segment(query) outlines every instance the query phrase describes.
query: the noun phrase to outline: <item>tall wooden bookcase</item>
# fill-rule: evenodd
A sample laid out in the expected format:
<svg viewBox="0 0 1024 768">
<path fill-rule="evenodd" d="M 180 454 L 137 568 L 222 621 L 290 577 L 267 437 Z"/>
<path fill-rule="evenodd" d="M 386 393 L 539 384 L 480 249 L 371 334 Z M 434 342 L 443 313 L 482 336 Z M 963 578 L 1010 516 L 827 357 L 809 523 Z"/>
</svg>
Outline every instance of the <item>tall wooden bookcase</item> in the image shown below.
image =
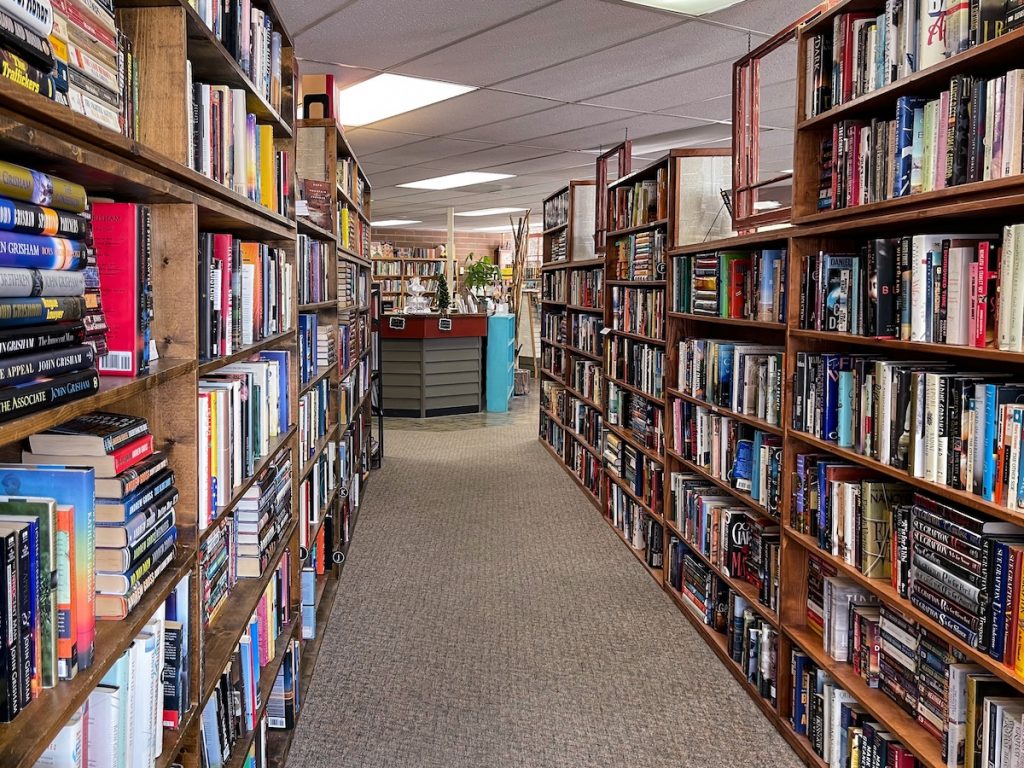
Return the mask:
<svg viewBox="0 0 1024 768">
<path fill-rule="evenodd" d="M 290 211 L 275 213 L 189 168 L 187 61 L 196 80 L 245 89 L 247 111 L 256 114 L 258 123 L 273 125 L 276 149 L 289 151 L 294 167 L 296 74 L 293 44 L 271 0 L 256 0 L 282 35 L 283 94 L 280 111 L 268 103 L 186 0 L 118 2 L 117 23 L 132 39 L 140 71 L 140 129 L 138 141 L 130 140 L 4 79 L 0 84 L 0 145 L 5 156 L 25 166 L 82 184 L 90 196 L 151 206 L 154 303 L 153 337 L 159 357 L 148 374 L 134 379 L 104 377 L 97 395 L 2 424 L 0 438 L 4 461 L 18 461 L 23 438 L 100 408 L 145 417 L 155 438 L 155 448 L 167 454 L 181 498 L 176 508 L 177 542 L 175 558 L 124 621 L 97 621 L 93 666 L 41 693 L 14 722 L 0 725 L 0 763 L 7 768 L 30 768 L 179 582 L 190 576 L 189 709 L 177 730 L 165 729 L 156 768 L 179 763 L 186 768 L 198 768 L 201 713 L 286 550 L 291 564 L 291 619 L 277 639 L 277 655 L 260 671 L 257 722 L 261 719 L 291 640 L 302 637 L 300 570 L 310 552 L 301 550 L 296 511 L 260 579 L 239 579 L 226 604 L 204 631 L 200 611 L 198 548 L 217 527 L 230 524 L 232 510 L 265 467 L 286 451 L 293 457 L 293 504 L 304 467 L 297 459 L 297 405 L 301 391 L 297 370 L 297 317 L 290 317 L 288 330 L 215 360 L 201 360 L 197 318 L 200 295 L 196 254 L 200 232 L 227 233 L 282 249 L 295 267 L 297 226 Z M 212 526 L 200 532 L 198 517 L 198 380 L 224 366 L 268 349 L 291 350 L 294 362 L 289 386 L 290 426 L 258 461 L 254 474 L 232 489 Z M 306 693 L 341 568 L 332 565 L 317 587 L 319 636 L 303 643 L 301 697 Z M 297 306 L 297 284 L 288 286 L 295 312 L 320 311 L 331 317 L 361 316 L 369 329 L 368 260 L 339 248 L 339 261 L 354 263 L 366 278 L 365 300 L 358 306 L 329 306 Z M 349 500 L 351 483 L 342 482 L 318 517 L 318 526 L 330 513 L 347 517 L 350 531 L 359 504 Z M 268 747 L 272 766 L 284 766 L 292 731 L 273 731 Z M 225 765 L 241 767 L 254 734 L 236 742 Z M 337 245 L 337 235 L 301 221 L 298 231 Z M 318 372 L 317 378 L 345 379 L 336 369 Z M 358 464 L 359 483 L 365 482 L 369 461 Z M 332 428 L 334 437 L 354 428 L 352 422 Z M 356 409 L 368 415 L 369 394 Z M 360 214 L 368 221 L 368 194 Z M 343 564 L 347 542 L 334 561 Z"/>
<path fill-rule="evenodd" d="M 580 324 L 603 323 L 602 291 L 598 291 L 590 302 L 569 302 L 569 285 L 572 280 L 590 279 L 600 284 L 604 273 L 604 259 L 595 255 L 592 238 L 596 200 L 593 181 L 572 181 L 544 201 L 545 228 L 543 234 L 541 320 L 541 390 L 540 441 L 584 491 L 589 501 L 599 508 L 601 504 L 600 453 L 600 430 L 587 434 L 568 416 L 577 403 L 585 414 L 601 416 L 600 390 L 596 388 L 588 395 L 575 386 L 574 370 L 599 367 L 603 356 L 603 335 L 588 336 L 586 346 L 579 332 Z M 561 243 L 560 249 L 565 258 L 553 259 L 556 243 Z"/>
</svg>

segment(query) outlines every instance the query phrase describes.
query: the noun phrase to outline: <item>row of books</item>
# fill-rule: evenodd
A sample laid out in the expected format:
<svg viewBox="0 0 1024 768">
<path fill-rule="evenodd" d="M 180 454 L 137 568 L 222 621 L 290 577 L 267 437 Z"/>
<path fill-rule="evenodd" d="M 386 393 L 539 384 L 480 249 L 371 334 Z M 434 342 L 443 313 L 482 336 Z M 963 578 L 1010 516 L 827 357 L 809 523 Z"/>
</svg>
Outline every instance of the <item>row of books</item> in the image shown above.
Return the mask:
<svg viewBox="0 0 1024 768">
<path fill-rule="evenodd" d="M 606 430 L 603 451 L 603 458 L 606 474 L 621 481 L 647 508 L 656 514 L 660 514 L 663 503 L 664 471 L 662 465 L 610 430 Z"/>
<path fill-rule="evenodd" d="M 555 263 L 567 261 L 568 255 L 568 229 L 562 229 L 550 235 L 549 248 L 550 255 L 549 259 L 549 263 Z"/>
<path fill-rule="evenodd" d="M 601 459 L 595 456 L 580 444 L 576 438 L 542 412 L 540 419 L 540 435 L 562 459 L 566 467 L 573 473 L 595 498 L 600 498 L 603 475 Z"/>
<path fill-rule="evenodd" d="M 584 440 L 591 448 L 601 444 L 603 423 L 602 414 L 575 396 L 555 382 L 546 381 L 542 383 L 541 398 L 542 406 L 554 413 L 566 428 L 573 431 L 579 439 Z"/>
<path fill-rule="evenodd" d="M 229 595 L 237 583 L 235 529 L 233 525 L 221 525 L 216 528 L 201 541 L 198 552 L 198 557 L 200 576 L 200 613 L 204 630 L 212 624 L 225 604 Z"/>
<path fill-rule="evenodd" d="M 785 249 L 763 249 L 754 251 L 722 252 L 676 257 L 673 261 L 673 311 L 706 316 L 777 323 L 785 323 L 786 271 L 787 253 Z"/>
<path fill-rule="evenodd" d="M 317 313 L 299 313 L 297 330 L 299 383 L 304 387 L 318 374 L 318 361 L 320 357 L 321 335 L 320 331 L 321 323 Z"/>
<path fill-rule="evenodd" d="M 779 517 L 781 508 L 782 462 L 781 438 L 754 428 L 747 424 L 676 398 L 672 402 L 673 420 L 672 447 L 674 451 L 712 477 L 750 496 L 753 501 L 763 506 L 770 516 Z"/>
<path fill-rule="evenodd" d="M 352 419 L 365 403 L 371 388 L 372 365 L 368 356 L 363 356 L 356 367 L 340 382 L 338 389 L 339 402 L 338 417 L 338 423 L 342 425 L 348 425 Z"/>
<path fill-rule="evenodd" d="M 233 496 L 233 490 L 254 474 L 259 461 L 270 454 L 272 442 L 289 429 L 289 376 L 293 366 L 290 352 L 286 350 L 265 350 L 250 360 L 222 367 L 200 378 L 198 392 L 199 436 L 199 530 L 204 530 L 224 513 Z"/>
<path fill-rule="evenodd" d="M 664 374 L 666 356 L 663 348 L 625 338 L 615 337 L 608 346 L 608 372 L 609 378 L 638 389 L 652 398 L 659 399 L 663 397 L 665 389 Z"/>
<path fill-rule="evenodd" d="M 374 279 L 390 277 L 399 277 L 403 274 L 402 267 L 402 262 L 397 261 L 375 261 L 373 266 L 374 274 Z"/>
<path fill-rule="evenodd" d="M 271 15 L 253 5 L 252 0 L 239 0 L 233 3 L 223 4 L 210 0 L 189 0 L 190 5 L 238 64 L 248 79 L 254 91 L 276 111 L 280 112 L 283 105 L 282 34 L 274 29 L 274 21 Z"/>
<path fill-rule="evenodd" d="M 565 372 L 572 359 L 567 352 L 559 348 L 543 345 L 541 351 L 541 367 L 557 377 L 561 378 Z"/>
<path fill-rule="evenodd" d="M 603 318 L 599 315 L 592 314 L 570 313 L 565 326 L 564 343 L 570 346 L 598 357 L 602 357 L 604 336 L 603 331 Z"/>
<path fill-rule="evenodd" d="M 564 344 L 566 340 L 566 314 L 564 310 L 549 312 L 542 312 L 540 334 L 542 340 L 557 344 Z"/>
<path fill-rule="evenodd" d="M 117 26 L 111 5 L 97 0 L 43 0 L 28 4 L 5 0 L 0 6 L 0 56 L 3 60 L 2 74 L 3 78 L 65 106 L 109 129 L 133 139 L 138 135 L 138 86 L 139 68 L 132 41 Z"/>
<path fill-rule="evenodd" d="M 821 144 L 821 180 L 817 205 L 819 210 L 841 209 L 976 182 L 1018 175 L 1024 170 L 1021 148 L 1024 125 L 1018 117 L 1024 103 L 1024 70 L 1014 70 L 991 80 L 963 75 L 954 76 L 948 88 L 935 98 L 903 96 L 898 99 L 894 119 L 848 120 L 836 122 Z"/>
<path fill-rule="evenodd" d="M 271 211 L 287 217 L 291 212 L 291 160 L 288 152 L 276 149 L 273 125 L 258 123 L 256 114 L 247 111 L 246 90 L 193 81 L 191 63 L 187 70 L 187 84 L 190 97 L 188 130 L 189 165 L 196 171 Z"/>
<path fill-rule="evenodd" d="M 659 167 L 656 172 L 656 178 L 639 181 L 631 185 L 623 185 L 615 187 L 609 196 L 609 228 L 614 231 L 649 225 L 668 218 L 668 167 Z"/>
<path fill-rule="evenodd" d="M 602 368 L 600 363 L 583 359 L 571 358 L 571 365 L 565 371 L 564 383 L 575 390 L 579 394 L 600 406 L 603 400 L 601 383 L 602 379 Z"/>
<path fill-rule="evenodd" d="M 747 415 L 777 426 L 781 423 L 781 406 L 784 369 L 782 347 L 698 338 L 687 338 L 678 343 L 678 379 L 680 391 L 692 397 L 737 413 Z"/>
<path fill-rule="evenodd" d="M 1024 495 L 1019 487 L 1020 436 L 1024 407 L 1020 405 L 1024 385 L 1007 381 L 1004 375 L 959 374 L 943 363 L 897 362 L 863 356 L 798 353 L 796 390 L 794 394 L 794 428 L 908 472 L 912 476 L 972 493 L 1002 506 L 1018 508 Z"/>
<path fill-rule="evenodd" d="M 654 289 L 617 286 L 612 286 L 610 292 L 613 329 L 655 339 L 664 339 L 666 327 L 665 311 L 666 307 L 665 290 L 658 288 Z"/>
<path fill-rule="evenodd" d="M 296 255 L 296 261 L 298 272 L 298 304 L 314 304 L 329 301 L 330 285 L 331 266 L 336 260 L 333 244 L 299 233 Z"/>
<path fill-rule="evenodd" d="M 569 213 L 569 190 L 567 189 L 545 201 L 543 208 L 544 230 L 550 229 L 567 224 Z"/>
<path fill-rule="evenodd" d="M 629 547 L 641 555 L 648 567 L 654 570 L 661 570 L 664 565 L 664 527 L 619 486 L 609 481 L 607 485 L 607 499 L 606 514 L 610 523 L 620 534 Z"/>
<path fill-rule="evenodd" d="M 726 577 L 747 583 L 756 588 L 759 603 L 775 611 L 778 607 L 779 563 L 781 530 L 777 520 L 760 515 L 737 503 L 736 499 L 698 475 L 690 473 L 671 473 L 670 480 L 671 501 L 668 516 L 679 535 Z"/>
<path fill-rule="evenodd" d="M 263 671 L 277 656 L 277 645 L 291 620 L 290 559 L 286 551 L 276 570 L 274 578 L 268 583 L 210 697 L 204 705 L 200 722 L 199 753 L 203 765 L 222 765 L 230 756 L 233 747 L 241 738 L 264 727 L 258 718 L 258 712 L 262 706 L 260 678 Z"/>
<path fill-rule="evenodd" d="M 235 509 L 232 520 L 235 563 L 235 573 L 238 578 L 258 578 L 264 573 L 276 552 L 292 518 L 291 510 L 292 494 L 292 460 L 290 452 L 282 451 L 259 474 L 252 485 L 245 493 Z"/>
<path fill-rule="evenodd" d="M 603 305 L 603 269 L 577 270 L 568 270 L 567 303 L 577 306 L 600 309 Z"/>
<path fill-rule="evenodd" d="M 183 713 L 190 707 L 189 688 L 190 639 L 189 624 L 190 580 L 187 575 L 160 605 L 140 632 L 92 690 L 83 706 L 74 713 L 42 754 L 36 765 L 82 768 L 87 765 L 120 766 L 152 766 L 163 750 L 164 728 L 178 729 Z"/>
<path fill-rule="evenodd" d="M 541 276 L 542 300 L 560 303 L 566 303 L 568 292 L 568 282 L 563 270 L 543 272 Z"/>
<path fill-rule="evenodd" d="M 366 211 L 366 204 L 369 194 L 369 188 L 363 178 L 355 159 L 351 157 L 339 157 L 337 161 L 336 176 L 336 184 L 341 193 L 349 198 L 362 210 Z"/>
<path fill-rule="evenodd" d="M 886 0 L 882 13 L 862 12 L 838 14 L 833 18 L 832 29 L 809 37 L 806 61 L 806 116 L 811 117 L 886 86 L 997 37 L 1017 27 L 1024 19 L 1014 4 L 1003 1 L 937 7 L 921 0 L 904 3 Z"/>
<path fill-rule="evenodd" d="M 622 280 L 661 280 L 665 279 L 666 263 L 665 255 L 667 234 L 659 229 L 645 231 L 616 239 L 612 245 L 609 268 L 611 279 Z"/>
<path fill-rule="evenodd" d="M 613 381 L 608 381 L 608 390 L 606 423 L 624 429 L 643 446 L 659 454 L 664 453 L 664 410 L 662 406 L 620 387 Z"/>
<path fill-rule="evenodd" d="M 331 425 L 330 407 L 331 403 L 330 390 L 330 381 L 327 377 L 320 381 L 300 398 L 299 403 L 297 427 L 299 438 L 299 461 L 305 463 L 314 457 L 319 442 L 327 433 Z"/>
<path fill-rule="evenodd" d="M 267 725 L 270 729 L 291 730 L 295 726 L 301 706 L 300 691 L 301 667 L 301 654 L 302 644 L 300 640 L 294 638 L 285 653 L 266 708 Z M 251 768 L 267 768 L 269 761 L 265 761 Z M 302 624 L 305 626 L 305 617 Z"/>
<path fill-rule="evenodd" d="M 200 233 L 199 254 L 199 310 L 198 315 L 201 359 L 208 360 L 230 355 L 245 347 L 292 328 L 294 267 L 287 260 L 284 250 L 256 242 L 247 242 L 228 234 Z M 308 268 L 309 263 L 300 258 L 300 271 Z M 300 243 L 300 256 L 304 253 Z"/>
<path fill-rule="evenodd" d="M 444 262 L 438 261 L 431 261 L 427 262 L 408 262 L 404 264 L 404 274 L 407 276 L 417 276 L 424 277 L 435 276 L 443 274 L 445 270 Z"/>
<path fill-rule="evenodd" d="M 338 223 L 339 243 L 340 247 L 348 250 L 363 258 L 367 258 L 371 250 L 371 226 L 349 205 L 343 201 L 339 201 L 338 210 Z"/>
<path fill-rule="evenodd" d="M 311 533 L 330 511 L 328 504 L 339 482 L 339 449 L 337 441 L 330 441 L 325 449 L 315 460 L 312 466 L 300 481 L 298 503 L 300 546 L 308 548 L 311 543 Z"/>
</svg>

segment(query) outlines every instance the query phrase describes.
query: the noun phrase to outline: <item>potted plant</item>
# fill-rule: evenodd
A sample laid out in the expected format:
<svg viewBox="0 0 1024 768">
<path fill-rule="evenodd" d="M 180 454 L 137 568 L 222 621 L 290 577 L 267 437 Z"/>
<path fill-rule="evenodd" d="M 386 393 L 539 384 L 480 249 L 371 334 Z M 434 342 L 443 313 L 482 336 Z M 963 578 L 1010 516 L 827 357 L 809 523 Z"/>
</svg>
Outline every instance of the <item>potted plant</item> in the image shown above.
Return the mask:
<svg viewBox="0 0 1024 768">
<path fill-rule="evenodd" d="M 451 299 L 448 285 L 446 275 L 442 273 L 437 277 L 437 287 L 436 300 L 439 312 L 443 316 L 448 316 L 451 303 Z"/>
</svg>

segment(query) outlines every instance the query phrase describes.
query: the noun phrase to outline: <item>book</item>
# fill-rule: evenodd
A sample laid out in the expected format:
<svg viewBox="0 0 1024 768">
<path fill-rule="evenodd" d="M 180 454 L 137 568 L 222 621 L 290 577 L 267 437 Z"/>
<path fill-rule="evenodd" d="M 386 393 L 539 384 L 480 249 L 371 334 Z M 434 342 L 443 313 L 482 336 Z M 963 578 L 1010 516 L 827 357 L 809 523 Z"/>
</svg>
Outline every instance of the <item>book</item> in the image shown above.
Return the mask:
<svg viewBox="0 0 1024 768">
<path fill-rule="evenodd" d="M 10 386 L 33 382 L 44 377 L 52 377 L 92 368 L 95 361 L 95 352 L 90 345 L 80 345 L 0 360 L 0 379 Z"/>
<path fill-rule="evenodd" d="M 7 421 L 25 416 L 38 411 L 91 396 L 99 390 L 99 378 L 94 369 L 86 369 L 9 387 L 0 388 L 0 422 Z"/>
<path fill-rule="evenodd" d="M 145 418 L 106 412 L 96 411 L 56 426 L 46 432 L 33 434 L 29 438 L 30 449 L 33 453 L 74 456 L 78 455 L 105 456 L 112 453 L 125 444 L 148 434 L 149 426 Z M 112 494 L 99 494 L 107 497 Z"/>
<path fill-rule="evenodd" d="M 109 329 L 107 337 L 109 353 L 100 359 L 99 371 L 109 375 L 139 376 L 149 372 L 150 329 L 153 318 L 151 216 L 149 207 L 130 203 L 95 203 L 92 207 L 92 225 L 103 305 Z"/>
<path fill-rule="evenodd" d="M 149 456 L 153 451 L 153 435 L 144 434 L 122 445 L 109 454 L 99 455 L 88 454 L 75 456 L 62 454 L 51 455 L 34 453 L 30 451 L 22 451 L 22 461 L 26 464 L 44 465 L 49 464 L 64 464 L 91 467 L 99 477 L 112 478 Z"/>
<path fill-rule="evenodd" d="M 61 347 L 69 347 L 82 343 L 86 337 L 84 324 L 80 321 L 7 329 L 0 329 L 0 359 L 17 355 L 43 351 Z"/>
<path fill-rule="evenodd" d="M 46 270 L 6 267 L 0 269 L 0 297 L 5 298 L 39 297 L 44 296 L 83 296 L 85 292 L 85 272 L 77 272 L 54 270 Z"/>
<path fill-rule="evenodd" d="M 15 200 L 75 213 L 80 213 L 86 210 L 87 199 L 85 190 L 82 186 L 65 180 L 4 161 L 0 161 L 0 195 Z M 10 12 L 17 3 L 5 1 L 1 9 Z M 47 0 L 41 0 L 35 7 L 44 7 L 48 4 Z M 49 34 L 48 30 L 39 34 Z"/>
</svg>

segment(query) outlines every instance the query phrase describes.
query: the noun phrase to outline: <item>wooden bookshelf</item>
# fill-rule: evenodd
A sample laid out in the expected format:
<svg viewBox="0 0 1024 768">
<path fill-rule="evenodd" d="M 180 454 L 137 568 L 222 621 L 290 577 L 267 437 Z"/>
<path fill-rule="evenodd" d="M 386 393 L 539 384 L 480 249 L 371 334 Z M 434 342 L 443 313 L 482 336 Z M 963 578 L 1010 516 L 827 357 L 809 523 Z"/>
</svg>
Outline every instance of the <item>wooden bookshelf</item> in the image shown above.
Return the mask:
<svg viewBox="0 0 1024 768">
<path fill-rule="evenodd" d="M 291 565 L 290 620 L 276 639 L 277 653 L 259 673 L 260 719 L 291 640 L 302 634 L 299 523 L 295 509 L 259 579 L 240 579 L 208 628 L 202 629 L 197 549 L 218 527 L 228 525 L 234 509 L 261 471 L 284 452 L 292 455 L 293 506 L 302 474 L 315 458 L 298 465 L 296 420 L 299 396 L 324 378 L 339 383 L 340 366 L 325 366 L 305 387 L 297 381 L 297 316 L 287 317 L 288 329 L 216 360 L 201 360 L 196 315 L 200 297 L 194 248 L 201 232 L 217 232 L 283 249 L 287 262 L 295 267 L 298 233 L 328 243 L 337 261 L 356 265 L 366 290 L 351 304 L 370 338 L 369 262 L 361 248 L 340 247 L 336 224 L 330 231 L 294 215 L 292 202 L 276 213 L 189 168 L 187 61 L 191 62 L 194 79 L 245 90 L 246 108 L 261 124 L 273 126 L 275 150 L 288 152 L 294 169 L 303 123 L 296 123 L 296 68 L 292 42 L 270 0 L 258 0 L 253 4 L 269 14 L 273 30 L 282 33 L 282 97 L 279 109 L 267 101 L 186 0 L 129 0 L 118 4 L 117 25 L 132 39 L 140 70 L 139 136 L 134 141 L 8 81 L 0 83 L 0 148 L 20 164 L 84 185 L 90 197 L 145 204 L 151 208 L 154 305 L 153 336 L 158 354 L 147 375 L 134 378 L 103 377 L 98 394 L 3 424 L 0 436 L 5 453 L 13 456 L 23 438 L 101 408 L 147 418 L 157 449 L 166 452 L 181 499 L 176 507 L 177 543 L 175 556 L 124 621 L 97 621 L 94 662 L 74 678 L 42 691 L 12 723 L 0 724 L 0 764 L 14 768 L 30 768 L 181 580 L 191 577 L 187 710 L 178 729 L 164 729 L 157 768 L 179 763 L 186 768 L 198 768 L 201 712 L 248 622 L 258 600 L 287 551 Z M 207 529 L 200 531 L 197 517 L 199 485 L 198 379 L 270 348 L 292 351 L 289 428 L 271 440 L 268 452 L 256 460 L 253 474 L 230 490 Z M 318 641 L 302 657 L 306 685 L 338 587 L 339 565 L 329 564 L 324 582 L 332 586 L 318 591 Z M 317 533 L 329 514 L 335 517 L 339 539 L 344 519 L 351 531 L 359 510 L 341 479 L 318 514 Z M 314 312 L 331 325 L 348 316 L 339 306 L 335 272 L 328 301 L 299 306 L 296 284 L 286 286 L 296 313 Z M 323 150 L 327 158 L 354 157 L 341 129 L 327 120 Z M 344 432 L 360 431 L 359 445 L 367 448 L 371 398 L 366 394 L 358 400 L 363 422 L 349 421 Z M 291 731 L 271 731 L 272 766 L 284 766 Z M 243 766 L 253 732 L 235 743 L 225 765 Z M 360 169 L 366 189 L 362 206 L 347 198 L 357 217 L 368 226 L 370 187 Z M 371 463 L 361 455 L 352 474 L 363 484 Z M 323 453 L 342 432 L 336 424 L 316 447 Z M 335 562 L 344 563 L 345 541 Z"/>
</svg>

